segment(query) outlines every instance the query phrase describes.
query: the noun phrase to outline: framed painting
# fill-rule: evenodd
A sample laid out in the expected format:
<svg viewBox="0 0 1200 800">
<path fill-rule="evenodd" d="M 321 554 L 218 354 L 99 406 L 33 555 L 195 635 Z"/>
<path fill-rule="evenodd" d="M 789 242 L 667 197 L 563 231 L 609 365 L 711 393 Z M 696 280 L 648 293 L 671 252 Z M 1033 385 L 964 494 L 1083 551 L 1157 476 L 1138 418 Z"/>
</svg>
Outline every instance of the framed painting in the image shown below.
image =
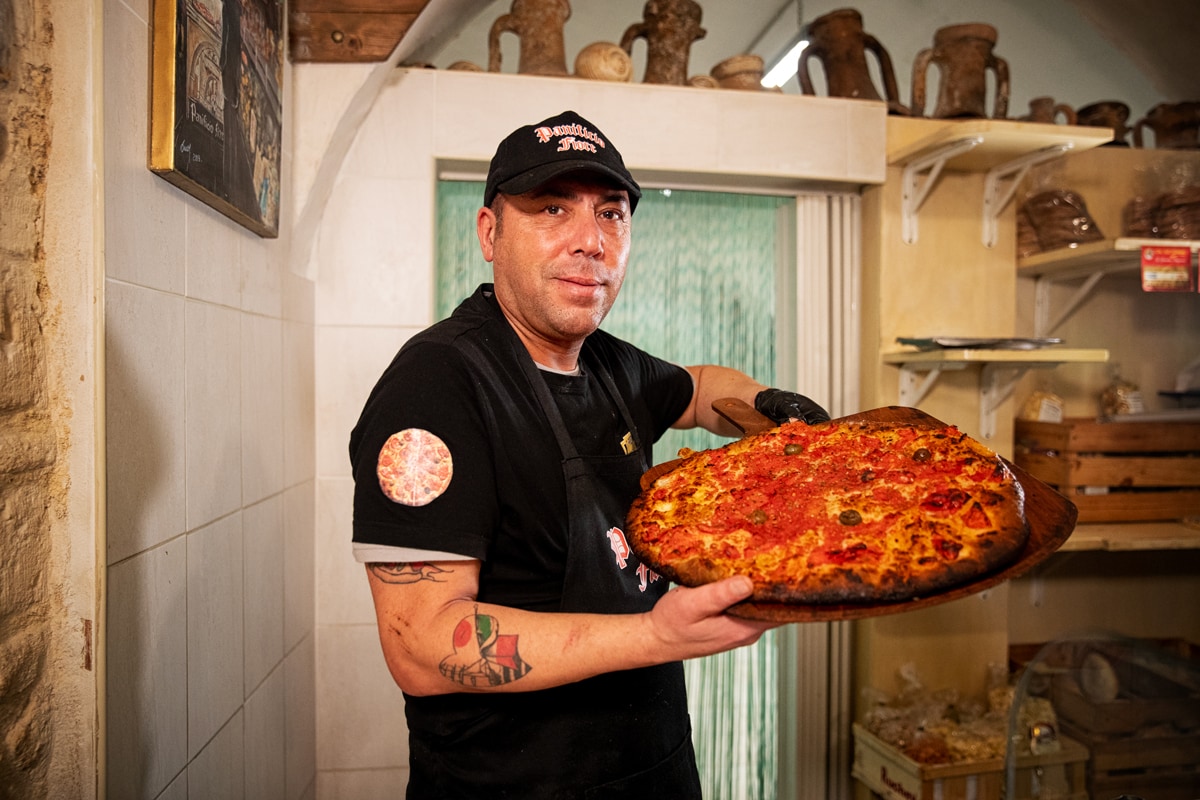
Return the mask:
<svg viewBox="0 0 1200 800">
<path fill-rule="evenodd" d="M 158 175 L 261 236 L 278 237 L 280 206 L 284 0 L 153 0 L 153 22 L 149 168 Z"/>
</svg>

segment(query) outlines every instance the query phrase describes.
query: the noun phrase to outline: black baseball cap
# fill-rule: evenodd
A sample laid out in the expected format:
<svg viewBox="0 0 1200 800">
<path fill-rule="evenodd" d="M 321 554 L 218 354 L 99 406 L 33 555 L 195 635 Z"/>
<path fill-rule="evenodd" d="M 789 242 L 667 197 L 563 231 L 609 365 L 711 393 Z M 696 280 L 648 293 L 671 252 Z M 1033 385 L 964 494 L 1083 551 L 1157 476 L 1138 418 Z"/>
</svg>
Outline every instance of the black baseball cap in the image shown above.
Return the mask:
<svg viewBox="0 0 1200 800">
<path fill-rule="evenodd" d="M 531 190 L 564 173 L 575 171 L 590 171 L 606 176 L 628 192 L 631 212 L 635 209 L 641 194 L 640 188 L 625 166 L 619 152 L 597 127 L 573 111 L 569 110 L 535 124 L 522 127 L 508 135 L 499 145 L 491 161 L 485 187 L 484 206 L 490 206 L 497 193 L 520 194 Z"/>
</svg>

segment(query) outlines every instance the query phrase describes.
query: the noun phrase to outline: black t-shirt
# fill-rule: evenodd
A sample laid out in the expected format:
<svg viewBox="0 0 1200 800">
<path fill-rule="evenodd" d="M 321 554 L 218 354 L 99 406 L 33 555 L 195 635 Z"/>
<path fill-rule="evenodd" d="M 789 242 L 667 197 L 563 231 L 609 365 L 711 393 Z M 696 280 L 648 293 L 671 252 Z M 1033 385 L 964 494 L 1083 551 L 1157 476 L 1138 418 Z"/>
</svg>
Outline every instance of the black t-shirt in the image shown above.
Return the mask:
<svg viewBox="0 0 1200 800">
<path fill-rule="evenodd" d="M 456 553 L 483 561 L 479 600 L 533 610 L 556 611 L 561 597 L 568 523 L 560 450 L 518 359 L 529 357 L 502 314 L 489 285 L 484 285 L 448 318 L 414 337 L 401 349 L 372 392 L 350 439 L 350 454 L 355 480 L 353 536 L 355 542 Z M 591 369 L 607 369 L 630 412 L 650 465 L 650 447 L 686 409 L 694 389 L 688 372 L 599 330 L 585 340 L 581 376 L 543 374 L 579 452 L 585 455 L 621 455 L 621 440 L 628 431 Z M 444 492 L 426 505 L 413 506 L 391 501 L 381 489 L 376 474 L 378 454 L 389 436 L 412 428 L 435 434 L 449 450 L 454 472 Z"/>
</svg>

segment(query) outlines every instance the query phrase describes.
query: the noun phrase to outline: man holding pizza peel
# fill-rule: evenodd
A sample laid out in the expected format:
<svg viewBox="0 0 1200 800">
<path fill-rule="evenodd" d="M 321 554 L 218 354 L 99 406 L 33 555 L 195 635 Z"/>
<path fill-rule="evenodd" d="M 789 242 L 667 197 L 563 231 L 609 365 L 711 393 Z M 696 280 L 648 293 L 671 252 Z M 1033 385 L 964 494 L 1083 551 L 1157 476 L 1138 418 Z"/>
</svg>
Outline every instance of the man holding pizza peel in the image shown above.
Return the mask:
<svg viewBox="0 0 1200 800">
<path fill-rule="evenodd" d="M 482 286 L 448 318 L 416 336 L 401 349 L 372 392 L 349 442 L 355 480 L 354 545 L 356 558 L 366 564 L 387 666 L 405 696 L 410 739 L 409 798 L 478 797 L 700 797 L 681 662 L 753 643 L 776 623 L 732 618 L 723 611 L 751 594 L 750 579 L 737 577 L 695 588 L 674 588 L 639 562 L 624 539 L 625 514 L 639 490 L 639 477 L 652 465 L 650 447 L 668 427 L 701 427 L 729 437 L 739 433 L 710 408 L 717 398 L 740 397 L 777 422 L 800 418 L 810 424 L 830 418 L 817 404 L 799 394 L 765 387 L 737 370 L 713 365 L 678 367 L 597 330 L 621 288 L 630 250 L 631 220 L 641 192 L 612 143 L 592 123 L 569 111 L 511 133 L 496 149 L 476 223 L 482 256 L 493 265 L 494 284 Z"/>
</svg>

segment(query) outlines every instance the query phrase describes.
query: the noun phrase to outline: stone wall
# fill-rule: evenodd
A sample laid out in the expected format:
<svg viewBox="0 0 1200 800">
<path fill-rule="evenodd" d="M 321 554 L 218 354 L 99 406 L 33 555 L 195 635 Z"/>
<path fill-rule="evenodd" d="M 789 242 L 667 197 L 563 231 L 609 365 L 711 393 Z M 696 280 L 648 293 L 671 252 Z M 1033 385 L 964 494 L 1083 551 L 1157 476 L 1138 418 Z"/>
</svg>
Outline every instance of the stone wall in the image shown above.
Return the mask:
<svg viewBox="0 0 1200 800">
<path fill-rule="evenodd" d="M 55 325 L 42 241 L 45 212 L 45 179 L 52 137 L 47 114 L 51 106 L 52 74 L 47 62 L 54 34 L 47 14 L 28 3 L 0 0 L 0 577 L 0 798 L 47 798 L 53 732 L 53 683 L 49 668 L 57 602 L 51 561 L 53 517 L 62 512 L 66 485 L 59 463 L 56 424 L 47 372 L 47 342 Z"/>
</svg>

